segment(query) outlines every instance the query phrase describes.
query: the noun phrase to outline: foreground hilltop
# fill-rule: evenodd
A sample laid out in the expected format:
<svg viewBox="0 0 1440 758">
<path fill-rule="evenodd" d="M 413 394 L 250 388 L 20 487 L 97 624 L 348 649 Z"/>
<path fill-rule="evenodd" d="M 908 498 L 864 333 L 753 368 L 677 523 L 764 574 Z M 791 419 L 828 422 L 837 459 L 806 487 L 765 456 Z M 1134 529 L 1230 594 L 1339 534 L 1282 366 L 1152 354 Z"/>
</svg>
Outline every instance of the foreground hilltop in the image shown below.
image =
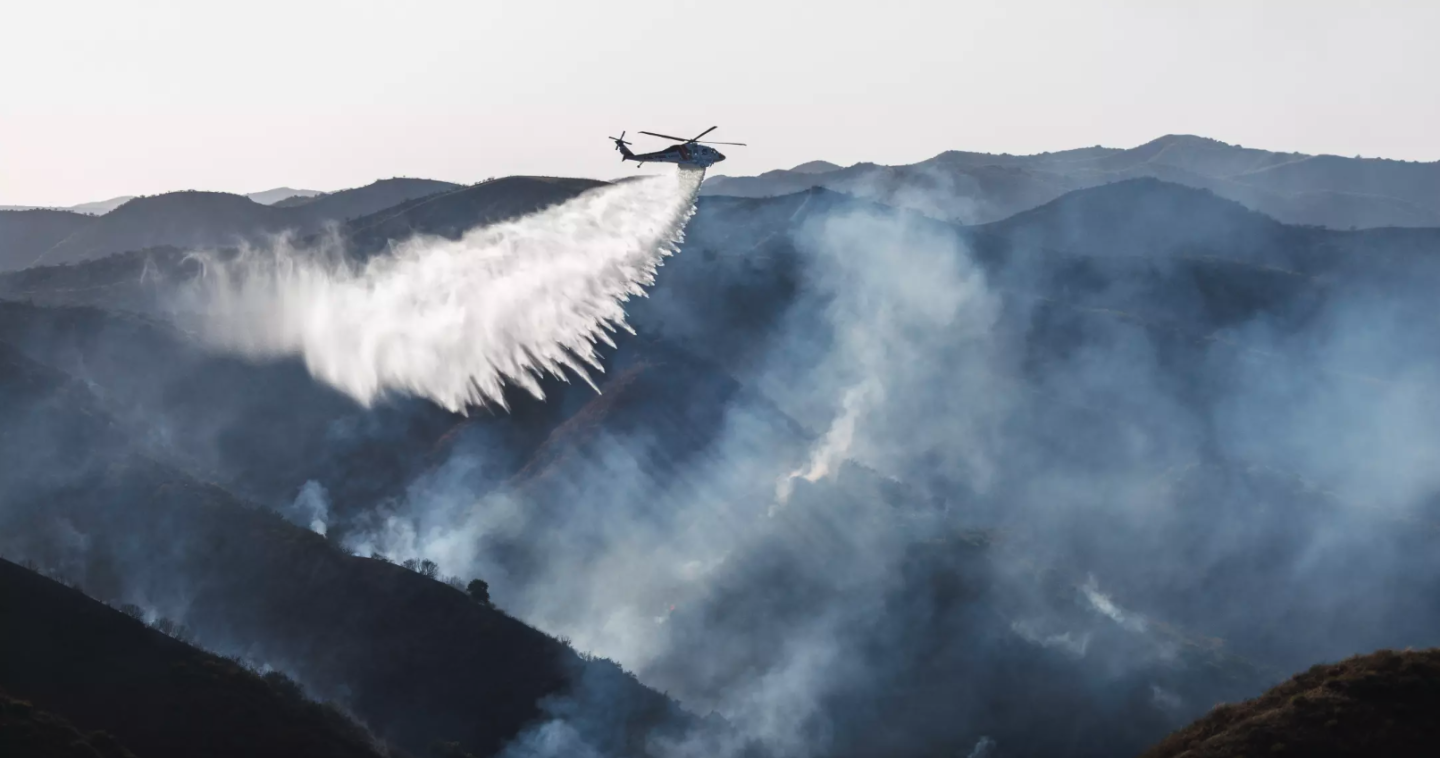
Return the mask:
<svg viewBox="0 0 1440 758">
<path fill-rule="evenodd" d="M 1175 733 L 1144 754 L 1143 758 L 1235 758 L 1243 756 L 1307 756 L 1321 758 L 1432 756 L 1440 739 L 1440 649 L 1398 652 L 1386 650 L 1330 665 L 1316 666 L 1250 701 L 1220 706 L 1190 726 Z"/>
<path fill-rule="evenodd" d="M 0 614 L 0 687 L 13 697 L 0 696 L 0 744 L 6 755 L 128 755 L 125 746 L 147 757 L 293 755 L 375 758 L 383 754 L 366 732 L 336 710 L 307 700 L 295 684 L 277 673 L 263 677 L 233 662 L 204 652 L 59 583 L 0 558 L 0 607 L 21 610 Z M 70 751 L 45 751 L 68 742 Z M 85 734 L 81 729 L 99 729 L 101 734 Z"/>
</svg>

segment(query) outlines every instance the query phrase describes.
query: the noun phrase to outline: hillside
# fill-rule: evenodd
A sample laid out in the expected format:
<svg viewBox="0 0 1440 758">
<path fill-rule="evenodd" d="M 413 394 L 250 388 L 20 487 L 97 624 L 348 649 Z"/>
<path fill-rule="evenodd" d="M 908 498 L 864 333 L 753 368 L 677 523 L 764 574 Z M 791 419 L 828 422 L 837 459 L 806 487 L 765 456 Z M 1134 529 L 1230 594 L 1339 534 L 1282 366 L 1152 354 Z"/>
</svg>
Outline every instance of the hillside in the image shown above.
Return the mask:
<svg viewBox="0 0 1440 758">
<path fill-rule="evenodd" d="M 1073 254 L 1104 257 L 1145 256 L 1165 258 L 1189 254 L 1210 254 L 1253 263 L 1274 263 L 1271 258 L 1288 247 L 1289 240 L 1305 233 L 1204 190 L 1152 179 L 1132 179 L 1070 193 L 1041 206 L 994 223 L 974 228 L 977 233 L 1003 237 L 1016 247 L 1063 251 Z"/>
<path fill-rule="evenodd" d="M 399 486 L 416 472 L 429 448 L 462 419 L 427 403 L 401 397 L 368 413 L 339 393 L 314 382 L 299 363 L 288 361 L 258 364 L 208 351 L 165 322 L 85 308 L 42 308 L 19 303 L 0 302 L 0 342 L 8 341 L 33 359 L 92 383 L 108 413 L 148 454 L 270 506 L 289 502 L 305 480 L 323 479 L 340 508 Z M 351 434 L 337 435 L 335 429 L 354 428 Z"/>
<path fill-rule="evenodd" d="M 435 741 L 458 741 L 468 751 L 491 755 L 544 713 L 546 698 L 563 699 L 578 714 L 601 708 L 615 717 L 597 721 L 595 742 L 641 740 L 656 727 L 684 727 L 687 718 L 670 700 L 647 690 L 608 661 L 586 660 L 565 645 L 433 577 L 385 561 L 350 555 L 322 537 L 145 456 L 84 385 L 0 343 L 0 454 L 10 463 L 0 474 L 6 507 L 0 511 L 0 554 L 36 561 L 113 605 L 131 603 L 186 625 L 195 639 L 212 650 L 253 659 L 291 674 L 316 696 L 340 702 L 380 736 L 420 755 Z M 20 655 L 0 671 L 0 687 L 95 729 L 79 706 L 49 704 L 89 691 L 64 677 L 47 680 Z M 65 644 L 70 635 L 95 634 L 84 648 L 97 656 L 130 638 L 89 619 L 46 644 Z M 6 632 L 7 651 L 45 651 L 40 640 Z M 4 605 L 29 609 L 43 602 L 32 595 L 14 596 Z M 628 712 L 593 698 L 601 693 L 625 698 Z M 147 755 L 146 746 L 115 729 L 129 747 Z M 30 616 L 7 613 L 0 623 L 22 625 Z M 68 535 L 82 535 L 86 549 L 78 553 Z M 16 634 L 41 635 L 39 628 L 16 627 Z M 124 660 L 140 666 L 146 659 L 137 652 Z M 73 592 L 75 603 L 90 602 Z"/>
<path fill-rule="evenodd" d="M 1440 707 L 1440 650 L 1398 651 L 1387 650 L 1309 669 L 1254 699 L 1219 706 L 1187 728 L 1179 730 L 1143 754 L 1143 758 L 1236 758 L 1261 755 L 1287 755 L 1341 758 L 1384 755 L 1401 758 L 1433 755 L 1440 738 L 1440 724 L 1433 716 Z"/>
<path fill-rule="evenodd" d="M 56 243 L 42 252 L 33 265 L 59 265 L 99 258 L 113 253 L 166 245 L 185 247 L 223 246 L 259 241 L 267 235 L 278 233 L 286 228 L 285 219 L 276 211 L 239 196 L 222 193 L 188 191 L 135 199 L 100 217 L 76 233 Z"/>
<path fill-rule="evenodd" d="M 47 211 L 4 212 L 0 224 L 0 254 L 12 260 L 11 270 L 29 265 L 56 266 L 93 260 L 117 253 L 160 247 L 191 249 L 263 243 L 284 232 L 308 235 L 413 199 L 459 188 L 455 184 L 421 179 L 387 179 L 363 187 L 306 198 L 304 203 L 261 204 L 247 197 L 225 193 L 184 191 L 134 199 L 93 220 L 86 217 L 58 217 Z M 40 224 L 41 217 L 23 214 L 47 214 L 48 224 Z"/>
<path fill-rule="evenodd" d="M 278 676 L 263 678 L 230 661 L 195 649 L 56 582 L 0 558 L 0 606 L 23 611 L 0 613 L 0 689 L 89 728 L 103 730 L 143 756 L 243 756 L 266 755 L 381 756 L 367 734 L 335 710 L 306 700 L 295 685 Z M 12 700 L 4 705 L 5 721 L 25 711 Z M 124 755 L 113 741 L 107 746 L 110 752 Z M 53 732 L 61 726 L 51 721 L 45 731 Z M 103 738 L 90 738 L 91 742 L 104 746 Z M 5 723 L 0 736 L 13 728 Z"/>
<path fill-rule="evenodd" d="M 68 211 L 35 209 L 29 210 L 0 211 L 0 273 L 23 269 L 31 265 L 49 249 L 93 223 L 92 217 Z"/>
<path fill-rule="evenodd" d="M 703 187 L 704 194 L 752 197 L 779 196 L 819 186 L 879 202 L 919 210 L 940 219 L 967 224 L 989 223 L 1045 203 L 1069 191 L 1127 179 L 1149 177 L 1206 189 L 1286 223 L 1348 228 L 1440 226 L 1440 164 L 1282 153 L 1241 147 L 1191 135 L 1168 135 L 1131 149 L 1094 148 L 1021 156 L 951 151 L 906 167 L 861 163 L 844 169 L 772 171 L 756 177 L 712 177 Z"/>
<path fill-rule="evenodd" d="M 346 222 L 415 199 L 460 189 L 462 185 L 434 180 L 407 178 L 392 178 L 377 181 L 363 187 L 322 194 L 284 205 L 293 220 L 305 230 L 327 222 Z"/>
<path fill-rule="evenodd" d="M 36 708 L 28 701 L 11 698 L 0 691 L 0 753 L 31 758 L 73 758 L 78 755 L 95 756 L 102 758 L 134 758 L 133 753 L 123 747 L 113 736 L 103 732 L 86 732 L 77 728 L 64 718 Z"/>
</svg>

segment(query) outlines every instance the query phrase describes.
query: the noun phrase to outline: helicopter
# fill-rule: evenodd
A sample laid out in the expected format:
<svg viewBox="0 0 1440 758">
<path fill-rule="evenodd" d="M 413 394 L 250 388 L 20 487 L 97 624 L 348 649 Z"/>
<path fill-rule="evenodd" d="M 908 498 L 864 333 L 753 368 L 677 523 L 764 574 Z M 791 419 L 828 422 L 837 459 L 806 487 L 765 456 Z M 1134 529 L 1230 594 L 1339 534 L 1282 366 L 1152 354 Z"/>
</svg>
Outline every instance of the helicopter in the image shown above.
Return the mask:
<svg viewBox="0 0 1440 758">
<path fill-rule="evenodd" d="M 700 138 L 719 127 L 713 126 L 693 138 L 686 139 L 645 131 L 639 133 L 682 143 L 649 153 L 635 154 L 626 146 L 633 144 L 624 140 L 625 132 L 618 138 L 608 137 L 615 142 L 616 149 L 622 153 L 622 161 L 633 160 L 642 164 L 646 162 L 667 162 L 689 167 L 706 168 L 725 159 L 725 155 L 708 145 L 712 144 L 745 146 L 745 143 L 718 142 L 700 142 Z"/>
</svg>

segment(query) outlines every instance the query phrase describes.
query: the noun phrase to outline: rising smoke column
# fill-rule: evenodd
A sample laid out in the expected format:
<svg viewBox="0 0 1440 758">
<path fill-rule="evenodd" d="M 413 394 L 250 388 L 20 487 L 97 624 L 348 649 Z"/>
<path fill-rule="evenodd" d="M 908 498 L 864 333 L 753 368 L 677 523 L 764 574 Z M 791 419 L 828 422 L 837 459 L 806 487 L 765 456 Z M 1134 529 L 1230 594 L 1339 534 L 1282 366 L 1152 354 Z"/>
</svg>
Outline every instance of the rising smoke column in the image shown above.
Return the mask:
<svg viewBox="0 0 1440 758">
<path fill-rule="evenodd" d="M 657 266 L 675 251 L 694 206 L 703 171 L 682 169 L 675 173 L 626 181 L 592 190 L 560 205 L 515 220 L 473 230 L 457 241 L 421 236 L 399 243 L 391 253 L 358 266 L 337 255 L 295 249 L 283 241 L 263 250 L 245 250 L 233 261 L 204 255 L 205 273 L 196 284 L 204 337 L 217 346 L 255 357 L 302 356 L 312 374 L 367 405 L 389 390 L 424 396 L 455 412 L 475 405 L 502 404 L 505 383 L 514 383 L 540 397 L 539 378 L 546 374 L 564 377 L 566 367 L 589 382 L 587 367 L 602 371 L 595 348 L 617 328 L 628 329 L 622 304 L 654 281 Z"/>
</svg>

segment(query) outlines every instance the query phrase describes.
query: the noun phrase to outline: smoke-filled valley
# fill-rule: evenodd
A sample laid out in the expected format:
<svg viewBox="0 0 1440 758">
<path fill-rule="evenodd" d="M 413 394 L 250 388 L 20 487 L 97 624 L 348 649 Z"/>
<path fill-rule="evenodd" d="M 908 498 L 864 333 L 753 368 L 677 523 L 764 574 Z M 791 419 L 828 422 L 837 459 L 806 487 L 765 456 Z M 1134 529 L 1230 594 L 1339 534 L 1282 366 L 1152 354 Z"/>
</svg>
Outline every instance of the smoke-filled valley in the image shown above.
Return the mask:
<svg viewBox="0 0 1440 758">
<path fill-rule="evenodd" d="M 873 167 L 788 172 L 776 189 L 684 172 L 616 182 L 508 177 L 304 224 L 278 221 L 304 202 L 245 228 L 198 218 L 187 194 L 140 199 L 93 220 L 56 220 L 52 211 L 0 211 L 0 246 L 113 253 L 0 273 L 0 554 L 91 597 L 0 565 L 3 642 L 46 639 L 46 631 L 83 624 L 129 659 L 228 673 L 272 722 L 336 754 L 560 756 L 1135 756 L 1223 703 L 1252 699 L 1301 670 L 1375 650 L 1440 645 L 1439 354 L 1440 228 L 1349 228 L 1357 217 L 1389 220 L 1429 187 L 1406 170 L 1384 214 L 1372 209 L 1391 174 L 1363 162 L 1326 176 L 1365 178 L 1304 207 L 1345 221 L 1304 227 L 1275 220 L 1278 185 L 1240 177 L 1290 163 L 1208 144 L 1182 164 L 1220 189 L 1123 165 L 1052 194 L 994 195 L 964 177 L 1017 170 L 1012 156 L 963 155 L 874 174 Z M 104 729 L 137 755 L 195 754 L 206 738 L 162 739 L 164 726 L 105 710 L 139 669 L 93 675 L 102 705 L 74 694 L 90 669 L 48 679 L 13 653 L 0 663 L 0 691 L 89 729 Z M 154 703 L 212 691 L 209 681 L 154 684 Z M 127 614 L 213 655 L 158 647 Z M 953 188 L 1013 213 L 970 215 Z M 166 239 L 169 213 L 206 223 Z"/>
</svg>

